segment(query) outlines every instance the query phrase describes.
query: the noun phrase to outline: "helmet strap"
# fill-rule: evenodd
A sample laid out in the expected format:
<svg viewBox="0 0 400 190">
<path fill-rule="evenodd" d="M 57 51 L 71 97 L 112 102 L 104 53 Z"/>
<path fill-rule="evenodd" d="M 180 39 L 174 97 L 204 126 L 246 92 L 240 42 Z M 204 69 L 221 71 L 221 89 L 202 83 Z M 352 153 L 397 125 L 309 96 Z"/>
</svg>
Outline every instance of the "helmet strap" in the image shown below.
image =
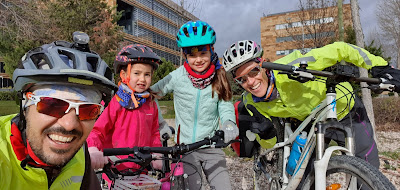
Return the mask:
<svg viewBox="0 0 400 190">
<path fill-rule="evenodd" d="M 131 89 L 132 90 L 132 94 L 131 98 L 136 108 L 137 106 L 138 108 L 138 104 L 139 105 L 136 99 L 133 94 L 134 94 L 135 91 L 131 86 L 129 82 L 130 82 L 131 66 L 133 64 L 129 63 L 127 66 L 126 77 L 121 73 L 123 72 L 120 72 L 120 77 L 122 82 L 128 86 L 130 90 Z"/>
</svg>

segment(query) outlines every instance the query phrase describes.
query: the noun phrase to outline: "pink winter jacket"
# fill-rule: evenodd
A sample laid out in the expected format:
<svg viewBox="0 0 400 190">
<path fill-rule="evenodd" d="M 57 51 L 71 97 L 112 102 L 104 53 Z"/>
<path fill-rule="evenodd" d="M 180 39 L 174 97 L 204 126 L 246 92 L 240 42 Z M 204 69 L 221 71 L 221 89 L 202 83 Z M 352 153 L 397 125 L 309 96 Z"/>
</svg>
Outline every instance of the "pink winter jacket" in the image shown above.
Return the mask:
<svg viewBox="0 0 400 190">
<path fill-rule="evenodd" d="M 115 95 L 109 104 L 100 116 L 95 123 L 94 127 L 87 139 L 88 147 L 96 147 L 101 151 L 105 148 L 119 148 L 139 146 L 161 147 L 158 118 L 158 109 L 155 101 L 148 100 L 138 109 L 129 110 L 122 107 L 117 101 Z M 138 165 L 131 163 L 124 163 L 119 165 L 118 169 L 135 168 L 139 168 Z M 117 156 L 120 158 L 125 158 L 128 156 Z"/>
</svg>

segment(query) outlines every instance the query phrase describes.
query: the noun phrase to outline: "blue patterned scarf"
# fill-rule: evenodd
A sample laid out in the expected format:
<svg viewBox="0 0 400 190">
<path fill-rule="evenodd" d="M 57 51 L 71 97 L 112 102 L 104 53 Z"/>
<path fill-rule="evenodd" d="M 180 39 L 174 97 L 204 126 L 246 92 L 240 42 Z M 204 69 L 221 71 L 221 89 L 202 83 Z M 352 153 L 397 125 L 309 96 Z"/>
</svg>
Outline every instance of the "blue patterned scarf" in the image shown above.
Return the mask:
<svg viewBox="0 0 400 190">
<path fill-rule="evenodd" d="M 138 108 L 146 102 L 147 98 L 151 97 L 150 96 L 150 93 L 147 91 L 140 93 L 133 93 L 137 103 L 137 106 L 132 99 L 132 91 L 128 86 L 123 83 L 122 82 L 116 94 L 116 96 L 117 100 L 121 106 L 127 109 L 134 109 Z"/>
</svg>

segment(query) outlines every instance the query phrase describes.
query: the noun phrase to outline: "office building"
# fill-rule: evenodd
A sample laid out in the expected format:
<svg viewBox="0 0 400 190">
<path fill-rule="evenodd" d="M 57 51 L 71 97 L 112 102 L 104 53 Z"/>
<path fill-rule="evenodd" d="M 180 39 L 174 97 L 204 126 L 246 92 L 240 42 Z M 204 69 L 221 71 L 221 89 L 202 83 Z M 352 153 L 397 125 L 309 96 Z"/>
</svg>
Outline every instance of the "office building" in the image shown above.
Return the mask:
<svg viewBox="0 0 400 190">
<path fill-rule="evenodd" d="M 133 43 L 138 43 L 150 47 L 161 57 L 179 66 L 182 60 L 180 50 L 177 46 L 176 39 L 176 35 L 181 25 L 191 20 L 194 21 L 199 19 L 185 10 L 180 6 L 170 0 L 108 0 L 109 5 L 113 6 L 117 5 L 117 11 L 122 11 L 122 17 L 118 22 L 119 26 L 123 26 L 124 35 L 124 39 Z"/>
<path fill-rule="evenodd" d="M 299 10 L 272 14 L 265 16 L 260 19 L 261 33 L 261 45 L 264 50 L 264 58 L 267 58 L 271 61 L 273 61 L 287 55 L 295 50 L 300 50 L 303 54 L 314 48 L 320 47 L 337 40 L 339 35 L 338 32 L 337 7 L 327 7 L 325 8 L 315 9 L 303 12 Z M 344 28 L 349 25 L 352 26 L 351 11 L 350 4 L 343 4 L 343 12 Z"/>
</svg>

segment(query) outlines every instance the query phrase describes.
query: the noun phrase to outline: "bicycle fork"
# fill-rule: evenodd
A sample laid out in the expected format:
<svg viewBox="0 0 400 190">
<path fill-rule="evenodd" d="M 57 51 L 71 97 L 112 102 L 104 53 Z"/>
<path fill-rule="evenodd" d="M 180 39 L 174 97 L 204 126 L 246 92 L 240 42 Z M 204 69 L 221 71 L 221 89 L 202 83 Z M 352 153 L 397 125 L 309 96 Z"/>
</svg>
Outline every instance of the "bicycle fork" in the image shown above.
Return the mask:
<svg viewBox="0 0 400 190">
<path fill-rule="evenodd" d="M 355 151 L 355 147 L 353 135 L 354 135 L 352 128 L 348 126 L 344 126 L 340 123 L 338 121 L 336 117 L 336 94 L 333 90 L 333 92 L 327 93 L 327 102 L 332 102 L 327 106 L 329 106 L 326 123 L 320 121 L 315 125 L 316 143 L 316 160 L 314 161 L 315 175 L 315 189 L 326 189 L 326 173 L 328 166 L 329 161 L 331 156 L 334 151 L 338 150 L 344 152 L 345 154 L 353 156 Z M 334 146 L 330 147 L 325 150 L 325 131 L 330 128 L 334 128 L 332 129 L 343 131 L 345 135 L 345 147 L 338 146 Z M 356 188 L 356 180 L 352 178 L 351 183 L 351 189 Z"/>
</svg>

